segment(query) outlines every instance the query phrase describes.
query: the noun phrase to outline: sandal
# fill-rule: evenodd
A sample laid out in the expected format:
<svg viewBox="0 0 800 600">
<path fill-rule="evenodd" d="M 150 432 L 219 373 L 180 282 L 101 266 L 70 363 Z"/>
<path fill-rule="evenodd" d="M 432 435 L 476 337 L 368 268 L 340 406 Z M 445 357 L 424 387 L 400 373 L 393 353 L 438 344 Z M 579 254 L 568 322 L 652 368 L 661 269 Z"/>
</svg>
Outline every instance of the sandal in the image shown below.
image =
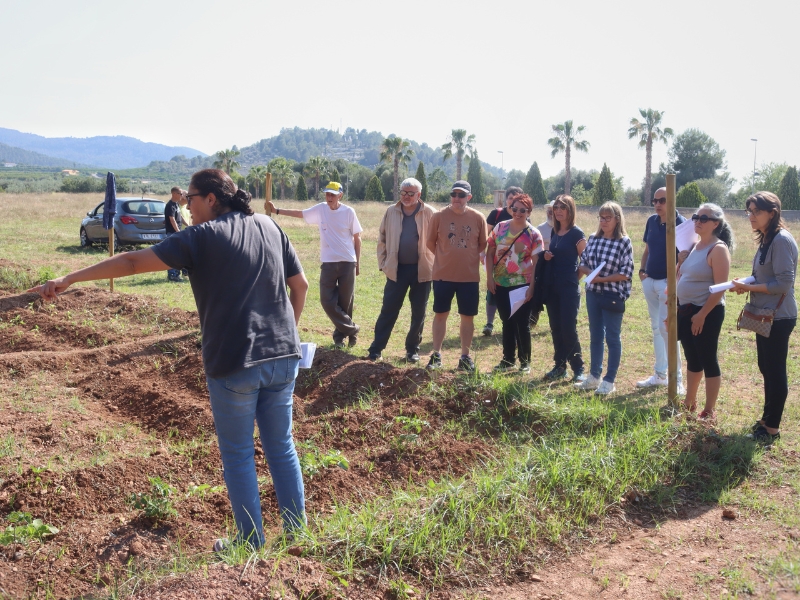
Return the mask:
<svg viewBox="0 0 800 600">
<path fill-rule="evenodd" d="M 690 405 L 689 405 L 684 402 L 683 406 L 684 410 L 688 413 L 693 414 L 696 412 L 697 406 L 696 402 Z"/>
<path fill-rule="evenodd" d="M 698 414 L 698 419 L 702 421 L 713 422 L 716 420 L 716 415 L 714 410 L 703 410 Z"/>
</svg>

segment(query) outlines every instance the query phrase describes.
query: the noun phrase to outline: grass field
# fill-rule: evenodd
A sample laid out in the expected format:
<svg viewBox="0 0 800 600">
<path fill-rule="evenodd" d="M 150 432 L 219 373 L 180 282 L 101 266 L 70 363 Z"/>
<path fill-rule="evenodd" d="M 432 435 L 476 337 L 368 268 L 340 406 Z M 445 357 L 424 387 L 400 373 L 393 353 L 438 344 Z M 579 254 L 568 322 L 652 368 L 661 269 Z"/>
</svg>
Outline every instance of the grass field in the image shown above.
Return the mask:
<svg viewBox="0 0 800 600">
<path fill-rule="evenodd" d="M 735 331 L 735 319 L 745 299 L 730 295 L 719 348 L 723 378 L 716 426 L 708 428 L 690 419 L 662 419 L 657 409 L 666 402 L 664 390 L 636 390 L 635 381 L 651 374 L 653 358 L 646 304 L 636 280 L 623 323 L 623 356 L 615 395 L 605 400 L 575 393 L 567 386 L 541 384 L 541 375 L 552 367 L 552 347 L 545 317 L 533 333 L 533 371 L 529 377 L 487 375 L 501 357 L 499 322 L 494 337 L 476 335 L 473 355 L 483 375 L 459 378 L 447 372 L 431 377 L 400 364 L 409 311 L 406 305 L 380 365 L 363 362 L 381 302 L 384 277 L 376 268 L 375 243 L 385 204 L 354 204 L 363 228 L 362 273 L 357 282 L 354 319 L 362 328 L 358 346 L 343 352 L 329 352 L 332 329 L 318 302 L 319 242 L 317 229 L 295 219 L 276 217 L 301 257 L 311 288 L 301 324 L 301 339 L 321 345 L 320 363 L 300 378 L 296 437 L 309 479 L 309 532 L 295 547 L 279 541 L 256 556 L 232 553 L 221 560 L 198 550 L 208 539 L 191 541 L 192 529 L 161 533 L 141 523 L 136 535 L 162 536 L 164 546 L 147 561 L 131 558 L 115 569 L 102 562 L 81 592 L 117 597 L 198 597 L 397 598 L 592 597 L 673 598 L 757 596 L 781 598 L 800 593 L 800 557 L 796 533 L 800 524 L 797 385 L 800 381 L 797 334 L 790 349 L 790 391 L 780 443 L 767 453 L 744 440 L 743 433 L 758 415 L 763 396 L 752 334 Z M 212 429 L 205 420 L 191 426 L 170 412 L 173 424 L 162 427 L 118 403 L 109 409 L 96 383 L 83 384 L 43 363 L 37 370 L 0 375 L 0 407 L 9 417 L 0 421 L 0 494 L 42 485 L 38 469 L 66 478 L 80 469 L 113 469 L 129 456 L 149 456 L 135 485 L 155 474 L 177 487 L 201 482 L 187 473 L 202 460 L 208 486 L 221 482 Z M 81 216 L 98 202 L 98 195 L 6 195 L 0 195 L 1 288 L 7 290 L 97 262 L 108 252 L 104 247 L 80 249 L 77 236 Z M 169 308 L 195 310 L 189 285 L 168 284 L 165 272 L 115 280 L 115 292 L 139 296 L 126 302 L 124 319 L 109 318 L 100 299 L 79 318 L 66 297 L 52 315 L 74 322 L 75 338 L 96 333 L 87 351 L 107 345 L 110 353 L 123 338 L 192 330 L 190 317 L 167 319 Z M 192 410 L 204 415 L 202 386 L 189 342 L 174 342 L 174 354 L 135 352 L 137 371 L 158 382 L 185 379 Z M 39 447 L 11 424 L 16 419 L 32 419 L 31 430 L 54 424 L 69 432 L 96 409 L 116 423 L 93 433 L 89 455 Z M 11 358 L 11 351 L 36 338 L 33 313 L 21 309 L 11 317 L 0 314 L 1 359 L 30 366 L 31 356 Z M 0 580 L 0 597 L 80 597 L 38 571 L 17 580 L 10 570 Z M 754 248 L 747 220 L 731 221 L 738 244 L 733 256 L 732 276 L 748 276 Z M 207 538 L 225 533 L 223 516 L 211 517 L 194 497 L 175 504 L 181 520 L 206 513 Z M 62 533 L 40 547 L 41 556 L 53 556 L 78 535 L 52 517 Z M 444 367 L 453 369 L 458 358 L 457 317 L 452 316 L 445 344 Z M 646 215 L 631 213 L 627 223 L 638 267 Z M 740 514 L 736 528 L 723 530 L 707 516 L 724 507 Z M 577 221 L 587 234 L 597 228 L 594 210 L 581 209 Z M 588 364 L 589 327 L 583 307 L 579 316 L 579 332 Z M 294 565 L 309 585 L 292 587 L 286 565 Z M 397 379 L 422 381 L 415 393 L 400 394 Z M 133 510 L 116 507 L 110 514 L 133 525 Z M 384 477 L 381 460 L 391 454 L 397 468 Z M 333 470 L 342 455 L 350 461 L 346 476 Z M 431 346 L 429 318 L 421 351 L 426 355 Z M 312 203 L 278 202 L 281 208 L 305 208 Z M 148 395 L 132 384 L 134 405 Z M 252 584 L 245 595 L 240 581 L 248 572 Z M 163 405 L 143 403 L 143 410 L 162 411 Z M 537 207 L 531 221 L 544 221 L 544 211 Z M 99 532 L 110 527 L 102 520 L 90 525 Z M 208 582 L 219 584 L 219 595 L 212 595 Z M 149 321 L 141 314 L 151 310 L 159 318 Z M 483 326 L 483 305 L 475 326 Z M 311 572 L 323 582 L 311 586 Z M 587 565 L 572 562 L 592 555 Z"/>
</svg>

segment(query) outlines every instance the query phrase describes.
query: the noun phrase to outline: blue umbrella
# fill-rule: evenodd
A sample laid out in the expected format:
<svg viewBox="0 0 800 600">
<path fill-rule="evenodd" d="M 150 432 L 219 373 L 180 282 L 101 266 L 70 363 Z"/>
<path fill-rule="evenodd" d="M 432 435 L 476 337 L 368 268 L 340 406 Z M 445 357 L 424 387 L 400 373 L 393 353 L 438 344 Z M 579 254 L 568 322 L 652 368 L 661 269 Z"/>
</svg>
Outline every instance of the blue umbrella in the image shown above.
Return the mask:
<svg viewBox="0 0 800 600">
<path fill-rule="evenodd" d="M 108 172 L 107 177 L 104 204 L 103 221 L 103 225 L 106 230 L 113 229 L 113 222 L 116 210 L 116 193 L 115 176 L 112 172 Z"/>
</svg>

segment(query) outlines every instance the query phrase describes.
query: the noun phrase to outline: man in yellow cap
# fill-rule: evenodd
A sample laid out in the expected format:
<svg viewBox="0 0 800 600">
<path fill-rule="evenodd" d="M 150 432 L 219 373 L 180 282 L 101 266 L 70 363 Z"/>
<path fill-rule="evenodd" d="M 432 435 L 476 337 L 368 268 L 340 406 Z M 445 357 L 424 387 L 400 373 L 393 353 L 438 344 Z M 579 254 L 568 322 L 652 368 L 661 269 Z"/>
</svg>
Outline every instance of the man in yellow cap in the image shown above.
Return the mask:
<svg viewBox="0 0 800 600">
<path fill-rule="evenodd" d="M 304 219 L 306 223 L 319 226 L 321 245 L 320 299 L 323 308 L 335 327 L 333 338 L 335 347 L 344 348 L 344 339 L 348 337 L 348 346 L 355 346 L 359 328 L 352 320 L 355 283 L 355 277 L 359 275 L 361 245 L 360 234 L 362 228 L 352 207 L 340 203 L 343 193 L 341 183 L 331 181 L 324 190 L 326 201 L 304 210 L 283 209 L 275 207 L 272 202 L 268 202 L 268 210 L 273 214 Z"/>
</svg>

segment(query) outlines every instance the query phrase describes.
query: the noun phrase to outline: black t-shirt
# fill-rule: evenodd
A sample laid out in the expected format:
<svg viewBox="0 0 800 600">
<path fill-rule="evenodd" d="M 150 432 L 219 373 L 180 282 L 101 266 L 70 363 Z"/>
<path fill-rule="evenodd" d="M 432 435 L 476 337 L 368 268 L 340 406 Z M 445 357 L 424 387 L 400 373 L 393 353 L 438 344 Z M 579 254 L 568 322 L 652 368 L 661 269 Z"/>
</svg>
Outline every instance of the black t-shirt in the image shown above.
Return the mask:
<svg viewBox="0 0 800 600">
<path fill-rule="evenodd" d="M 490 231 L 499 223 L 512 219 L 512 215 L 504 208 L 499 208 L 492 210 L 486 219 L 487 223 L 490 227 Z"/>
<path fill-rule="evenodd" d="M 181 223 L 181 215 L 179 205 L 170 199 L 166 204 L 164 213 L 165 217 L 165 227 L 167 233 L 175 233 L 180 231 Z M 178 227 L 177 231 L 172 226 L 170 217 L 173 217 Z"/>
<path fill-rule="evenodd" d="M 554 283 L 573 283 L 577 286 L 579 277 L 577 271 L 580 261 L 577 245 L 586 236 L 579 227 L 575 226 L 563 235 L 556 234 L 555 229 L 552 233 L 549 248 L 553 256 L 547 267 L 550 281 Z"/>
<path fill-rule="evenodd" d="M 237 211 L 227 213 L 214 220 L 183 230 L 152 247 L 156 255 L 171 268 L 187 269 L 201 323 L 203 359 L 206 373 L 212 377 L 221 377 L 268 360 L 288 356 L 301 356 L 300 342 L 286 286 L 287 279 L 302 272 L 302 267 L 288 238 L 272 219 L 260 214 L 250 216 Z"/>
</svg>

